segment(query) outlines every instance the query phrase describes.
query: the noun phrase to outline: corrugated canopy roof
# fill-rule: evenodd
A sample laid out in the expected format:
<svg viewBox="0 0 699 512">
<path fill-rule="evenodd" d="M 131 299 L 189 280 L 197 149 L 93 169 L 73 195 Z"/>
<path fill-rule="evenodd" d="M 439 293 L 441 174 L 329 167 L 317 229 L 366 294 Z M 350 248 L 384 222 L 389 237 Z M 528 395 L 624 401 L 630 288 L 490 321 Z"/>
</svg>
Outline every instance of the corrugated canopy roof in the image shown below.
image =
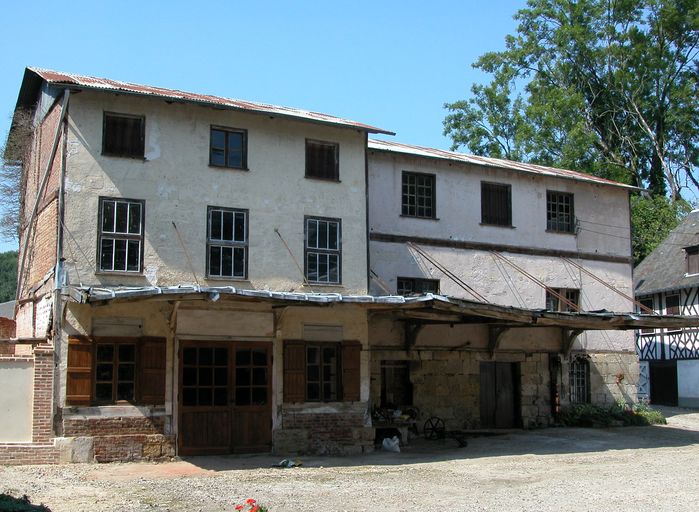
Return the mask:
<svg viewBox="0 0 699 512">
<path fill-rule="evenodd" d="M 28 67 L 25 73 L 25 84 L 27 80 L 27 73 L 33 73 L 53 86 L 63 86 L 81 89 L 91 89 L 156 97 L 176 101 L 201 104 L 230 109 L 298 119 L 325 124 L 351 128 L 373 133 L 380 133 L 394 135 L 394 133 L 380 128 L 350 120 L 326 114 L 294 108 L 275 105 L 189 92 L 152 86 L 62 72 L 38 68 Z"/>
<path fill-rule="evenodd" d="M 699 274 L 687 275 L 686 256 L 685 248 L 693 247 L 699 245 L 699 210 L 693 210 L 685 218 L 634 270 L 634 289 L 637 296 L 691 287 L 699 286 Z"/>
<path fill-rule="evenodd" d="M 144 300 L 208 300 L 212 301 L 239 300 L 258 302 L 270 302 L 280 305 L 294 305 L 303 304 L 321 306 L 344 303 L 361 305 L 369 309 L 401 314 L 402 318 L 418 322 L 425 321 L 432 323 L 494 323 L 511 327 L 555 327 L 579 330 L 630 330 L 645 327 L 699 327 L 699 316 L 672 316 L 644 315 L 632 313 L 618 313 L 605 311 L 570 313 L 535 310 L 490 304 L 438 295 L 428 294 L 415 297 L 352 295 L 309 293 L 276 292 L 261 290 L 247 290 L 230 287 L 205 287 L 184 285 L 168 287 L 114 288 L 78 287 L 70 286 L 66 291 L 75 302 L 96 304 L 114 301 L 129 302 Z"/>
<path fill-rule="evenodd" d="M 575 171 L 513 161 L 479 156 L 444 150 L 375 139 L 369 139 L 369 149 L 451 161 L 475 165 L 499 168 L 514 171 L 568 179 L 635 190 L 640 190 L 639 188 L 599 177 Z"/>
</svg>

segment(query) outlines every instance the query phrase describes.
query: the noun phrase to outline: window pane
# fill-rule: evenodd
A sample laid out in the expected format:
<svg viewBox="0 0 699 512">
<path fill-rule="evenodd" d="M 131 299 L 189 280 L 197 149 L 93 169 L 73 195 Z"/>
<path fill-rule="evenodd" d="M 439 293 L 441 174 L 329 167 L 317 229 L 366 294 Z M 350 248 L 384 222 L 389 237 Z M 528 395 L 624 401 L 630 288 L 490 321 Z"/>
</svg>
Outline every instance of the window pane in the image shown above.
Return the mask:
<svg viewBox="0 0 699 512">
<path fill-rule="evenodd" d="M 256 366 L 267 366 L 267 354 L 265 350 L 259 349 L 252 350 L 253 362 L 252 364 Z"/>
<path fill-rule="evenodd" d="M 252 384 L 255 385 L 263 385 L 263 386 L 267 384 L 267 373 L 266 368 L 254 368 L 252 375 Z"/>
<path fill-rule="evenodd" d="M 127 270 L 129 271 L 136 272 L 140 270 L 140 241 L 128 240 L 127 265 Z"/>
<path fill-rule="evenodd" d="M 129 213 L 128 232 L 131 234 L 141 234 L 141 203 L 129 203 Z"/>
<path fill-rule="evenodd" d="M 240 349 L 236 351 L 236 366 L 247 366 L 251 364 L 251 354 L 249 349 Z"/>
<path fill-rule="evenodd" d="M 328 254 L 318 254 L 318 275 L 317 280 L 320 282 L 328 282 Z"/>
<path fill-rule="evenodd" d="M 114 232 L 115 201 L 104 200 L 102 208 L 103 208 L 102 215 L 102 232 Z"/>
<path fill-rule="evenodd" d="M 215 368 L 214 373 L 214 385 L 219 386 L 226 386 L 228 382 L 228 377 L 227 379 L 228 372 L 227 368 Z"/>
<path fill-rule="evenodd" d="M 210 367 L 199 367 L 199 385 L 204 386 L 209 386 L 213 385 L 213 369 Z"/>
<path fill-rule="evenodd" d="M 183 370 L 183 386 L 195 386 L 197 383 L 197 372 L 196 368 L 186 367 Z"/>
<path fill-rule="evenodd" d="M 307 399 L 310 400 L 320 400 L 320 384 L 316 383 L 308 383 L 307 386 Z"/>
<path fill-rule="evenodd" d="M 236 389 L 236 405 L 242 406 L 251 405 L 250 388 L 248 387 L 240 387 Z"/>
<path fill-rule="evenodd" d="M 318 233 L 317 238 L 318 236 L 317 247 L 319 248 L 328 249 L 328 222 L 324 221 L 318 221 Z"/>
<path fill-rule="evenodd" d="M 119 364 L 118 371 L 118 381 L 135 381 L 135 364 Z"/>
<path fill-rule="evenodd" d="M 307 379 L 310 383 L 310 381 L 316 382 L 320 380 L 320 367 L 316 365 L 310 365 L 308 366 L 307 367 Z"/>
<path fill-rule="evenodd" d="M 243 168 L 242 155 L 242 151 L 238 150 L 231 150 L 229 149 L 227 166 L 235 168 Z"/>
<path fill-rule="evenodd" d="M 319 359 L 319 349 L 315 347 L 308 347 L 307 352 L 307 360 L 308 364 L 317 364 L 320 362 Z"/>
<path fill-rule="evenodd" d="M 197 362 L 197 355 L 196 348 L 187 348 L 183 349 L 183 363 L 187 365 L 195 365 Z"/>
<path fill-rule="evenodd" d="M 330 222 L 329 225 L 328 240 L 329 238 L 328 248 L 336 251 L 339 247 L 339 228 L 338 230 L 339 224 L 336 222 Z"/>
<path fill-rule="evenodd" d="M 214 148 L 219 149 L 223 151 L 225 147 L 225 143 L 226 133 L 220 130 L 212 129 L 211 132 L 211 147 Z"/>
<path fill-rule="evenodd" d="M 112 383 L 96 383 L 95 394 L 96 400 L 100 402 L 112 401 Z"/>
<path fill-rule="evenodd" d="M 210 229 L 209 238 L 213 240 L 221 240 L 222 232 L 222 212 L 219 210 L 210 210 Z"/>
<path fill-rule="evenodd" d="M 222 239 L 226 241 L 234 241 L 233 232 L 234 225 L 233 218 L 233 212 L 227 211 L 222 211 Z"/>
<path fill-rule="evenodd" d="M 307 221 L 307 247 L 312 248 L 318 248 L 318 221 L 309 219 Z"/>
<path fill-rule="evenodd" d="M 209 274 L 213 276 L 221 276 L 221 248 L 216 246 L 211 246 L 209 250 Z"/>
<path fill-rule="evenodd" d="M 183 405 L 188 406 L 193 406 L 197 405 L 197 393 L 195 388 L 184 388 L 183 391 Z"/>
<path fill-rule="evenodd" d="M 265 405 L 267 402 L 267 388 L 261 388 L 257 387 L 252 389 L 252 401 L 253 405 Z"/>
<path fill-rule="evenodd" d="M 119 382 L 117 386 L 117 400 L 125 400 L 132 401 L 134 398 L 134 382 L 123 383 Z"/>
<path fill-rule="evenodd" d="M 207 347 L 205 348 L 200 348 L 199 351 L 199 361 L 198 361 L 200 365 L 211 365 L 213 362 L 213 349 Z"/>
<path fill-rule="evenodd" d="M 213 404 L 213 394 L 211 388 L 198 388 L 198 405 L 204 406 Z"/>
<path fill-rule="evenodd" d="M 97 362 L 112 362 L 114 358 L 114 345 L 108 344 L 98 344 L 96 348 L 96 358 Z"/>
<path fill-rule="evenodd" d="M 217 166 L 225 166 L 225 154 L 223 150 L 213 149 L 212 148 L 210 156 L 210 164 Z"/>
<path fill-rule="evenodd" d="M 224 366 L 228 364 L 228 349 L 224 348 L 215 348 L 215 364 L 218 365 L 224 365 Z"/>
<path fill-rule="evenodd" d="M 221 275 L 224 276 L 229 277 L 233 276 L 233 248 L 229 247 L 221 247 Z"/>
<path fill-rule="evenodd" d="M 235 231 L 233 239 L 237 242 L 245 242 L 246 238 L 245 227 L 245 214 L 241 212 L 235 212 Z"/>
<path fill-rule="evenodd" d="M 226 388 L 215 388 L 214 391 L 214 406 L 224 406 L 228 405 L 228 394 Z"/>
<path fill-rule="evenodd" d="M 334 283 L 339 283 L 340 279 L 339 278 L 339 257 L 336 255 L 329 255 L 329 282 Z"/>
<path fill-rule="evenodd" d="M 119 239 L 114 241 L 114 266 L 113 270 L 118 271 L 126 271 L 127 267 L 127 240 Z"/>
<path fill-rule="evenodd" d="M 129 204 L 124 202 L 116 202 L 116 218 L 115 231 L 119 233 L 128 233 L 128 218 Z"/>
<path fill-rule="evenodd" d="M 100 270 L 113 270 L 114 244 L 114 239 L 101 239 L 100 258 Z"/>
<path fill-rule="evenodd" d="M 318 281 L 318 255 L 315 253 L 308 253 L 307 258 L 307 279 L 310 281 Z"/>
<path fill-rule="evenodd" d="M 234 248 L 233 251 L 234 255 L 233 266 L 233 277 L 245 277 L 245 248 Z"/>
<path fill-rule="evenodd" d="M 113 363 L 102 363 L 96 365 L 95 376 L 96 381 L 113 381 Z"/>
<path fill-rule="evenodd" d="M 236 378 L 235 380 L 236 386 L 249 386 L 251 383 L 251 370 L 248 368 L 236 368 Z"/>
</svg>

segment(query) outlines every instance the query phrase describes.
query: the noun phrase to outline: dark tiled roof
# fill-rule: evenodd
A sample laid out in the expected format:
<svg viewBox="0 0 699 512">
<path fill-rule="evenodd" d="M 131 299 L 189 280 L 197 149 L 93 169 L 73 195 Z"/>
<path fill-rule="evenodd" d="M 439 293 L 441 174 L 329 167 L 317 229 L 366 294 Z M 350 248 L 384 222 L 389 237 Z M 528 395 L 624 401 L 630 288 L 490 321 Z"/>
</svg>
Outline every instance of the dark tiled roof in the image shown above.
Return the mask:
<svg viewBox="0 0 699 512">
<path fill-rule="evenodd" d="M 699 286 L 699 274 L 687 276 L 685 254 L 684 248 L 699 245 L 699 209 L 688 214 L 685 218 L 654 251 L 649 254 L 634 270 L 634 289 L 637 296 L 645 295 L 670 290 Z"/>
</svg>

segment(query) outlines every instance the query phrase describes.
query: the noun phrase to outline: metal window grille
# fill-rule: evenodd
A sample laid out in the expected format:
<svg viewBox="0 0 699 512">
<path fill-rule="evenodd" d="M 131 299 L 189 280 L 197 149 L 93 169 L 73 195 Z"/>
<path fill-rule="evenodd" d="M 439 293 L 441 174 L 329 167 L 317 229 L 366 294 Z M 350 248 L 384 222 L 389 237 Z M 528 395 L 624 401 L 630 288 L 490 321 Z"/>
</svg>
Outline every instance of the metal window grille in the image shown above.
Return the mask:
<svg viewBox="0 0 699 512">
<path fill-rule="evenodd" d="M 574 233 L 575 229 L 574 202 L 574 198 L 573 194 L 553 191 L 547 191 L 547 230 L 558 232 Z"/>
<path fill-rule="evenodd" d="M 589 372 L 589 361 L 580 358 L 572 361 L 570 367 L 570 395 L 571 403 L 590 403 Z"/>
<path fill-rule="evenodd" d="M 145 201 L 122 199 L 100 198 L 100 225 L 98 250 L 99 254 L 99 270 L 107 272 L 132 272 L 136 273 L 142 271 L 144 202 Z"/>
<path fill-rule="evenodd" d="M 207 276 L 215 278 L 228 278 L 243 279 L 247 278 L 248 247 L 248 210 L 213 207 L 209 207 L 208 212 L 207 261 Z"/>
<path fill-rule="evenodd" d="M 331 284 L 339 284 L 341 280 L 341 220 L 317 218 L 305 218 L 305 247 L 306 277 L 309 282 Z"/>
<path fill-rule="evenodd" d="M 407 216 L 423 218 L 435 218 L 435 176 L 433 175 L 402 172 L 402 215 Z"/>
</svg>

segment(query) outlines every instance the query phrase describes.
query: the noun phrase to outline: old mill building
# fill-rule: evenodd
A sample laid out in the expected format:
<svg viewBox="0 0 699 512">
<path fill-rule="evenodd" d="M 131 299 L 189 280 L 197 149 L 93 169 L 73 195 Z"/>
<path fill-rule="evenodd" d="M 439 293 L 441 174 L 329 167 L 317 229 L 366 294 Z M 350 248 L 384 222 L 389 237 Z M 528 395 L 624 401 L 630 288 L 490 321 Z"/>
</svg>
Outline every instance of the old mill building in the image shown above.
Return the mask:
<svg viewBox="0 0 699 512">
<path fill-rule="evenodd" d="M 22 164 L 23 191 L 15 336 L 0 344 L 0 387 L 14 391 L 0 396 L 0 463 L 157 459 L 174 455 L 253 452 L 345 454 L 373 451 L 376 432 L 374 408 L 415 408 L 418 424 L 433 415 L 442 418 L 449 430 L 546 426 L 553 422 L 560 403 L 635 401 L 639 370 L 632 329 L 643 326 L 686 325 L 697 319 L 633 315 L 629 227 L 629 186 L 581 173 L 370 139 L 369 135 L 393 135 L 386 130 L 321 113 L 30 68 L 24 74 L 5 156 Z"/>
</svg>

